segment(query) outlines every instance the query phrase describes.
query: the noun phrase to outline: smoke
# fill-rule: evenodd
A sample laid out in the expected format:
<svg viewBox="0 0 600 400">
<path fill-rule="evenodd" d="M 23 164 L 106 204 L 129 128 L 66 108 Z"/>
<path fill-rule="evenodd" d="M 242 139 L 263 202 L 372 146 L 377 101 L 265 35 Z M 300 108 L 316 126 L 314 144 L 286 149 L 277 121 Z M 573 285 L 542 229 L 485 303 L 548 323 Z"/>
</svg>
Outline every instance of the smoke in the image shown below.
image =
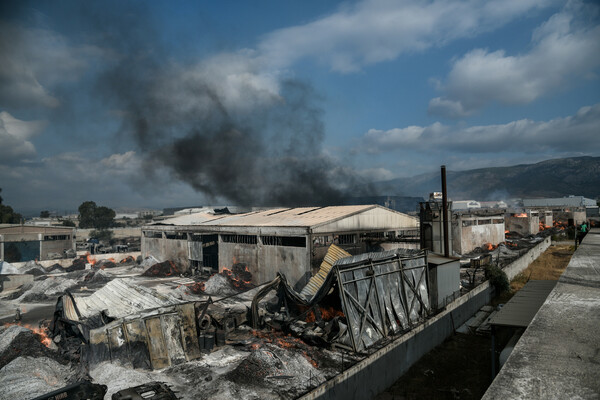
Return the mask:
<svg viewBox="0 0 600 400">
<path fill-rule="evenodd" d="M 150 40 L 153 31 L 135 27 L 126 19 L 117 24 L 112 20 L 110 45 L 118 54 L 111 67 L 102 74 L 97 87 L 123 120 L 120 132 L 124 139 L 132 139 L 140 151 L 150 180 L 154 170 L 167 169 L 174 178 L 184 182 L 211 199 L 224 199 L 239 205 L 297 206 L 342 204 L 346 191 L 366 187 L 351 167 L 344 166 L 323 151 L 324 128 L 319 96 L 309 83 L 294 78 L 284 71 L 269 70 L 263 57 L 254 51 L 222 52 L 199 61 L 174 62 L 168 49 L 160 45 L 160 40 Z"/>
</svg>

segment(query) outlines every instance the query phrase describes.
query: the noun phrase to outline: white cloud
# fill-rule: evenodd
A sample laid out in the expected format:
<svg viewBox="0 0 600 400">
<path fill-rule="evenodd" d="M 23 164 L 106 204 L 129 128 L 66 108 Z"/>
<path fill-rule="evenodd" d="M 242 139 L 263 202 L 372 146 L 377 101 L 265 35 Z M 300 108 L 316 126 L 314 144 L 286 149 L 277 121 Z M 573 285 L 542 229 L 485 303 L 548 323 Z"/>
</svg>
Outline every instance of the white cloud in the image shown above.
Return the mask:
<svg viewBox="0 0 600 400">
<path fill-rule="evenodd" d="M 392 129 L 387 131 L 371 129 L 364 135 L 363 142 L 368 152 L 377 153 L 400 150 L 410 151 L 433 152 L 438 149 L 460 153 L 484 153 L 515 152 L 524 153 L 547 152 L 558 154 L 578 152 L 583 154 L 600 151 L 600 142 L 598 138 L 598 128 L 600 124 L 600 103 L 592 106 L 582 107 L 575 115 L 546 121 L 534 121 L 526 119 L 511 122 L 506 124 L 477 126 L 462 128 L 448 126 L 437 123 L 424 127 L 414 126 Z"/>
<path fill-rule="evenodd" d="M 31 157 L 36 156 L 36 149 L 30 139 L 43 130 L 46 125 L 46 121 L 23 121 L 16 118 L 4 110 L 0 115 L 0 163 L 7 163 L 20 160 Z"/>
<path fill-rule="evenodd" d="M 344 72 L 353 72 L 359 70 L 364 66 L 397 58 L 402 53 L 419 51 L 460 38 L 472 36 L 482 32 L 492 30 L 532 10 L 552 5 L 553 1 L 533 0 L 495 0 L 483 2 L 478 0 L 441 0 L 425 1 L 365 0 L 352 5 L 345 5 L 336 12 L 306 24 L 278 30 L 266 36 L 259 46 L 260 53 L 276 68 L 285 68 L 300 58 L 311 57 L 337 71 Z"/>
<path fill-rule="evenodd" d="M 445 96 L 432 99 L 429 105 L 429 112 L 438 115 L 457 118 L 469 115 L 493 101 L 497 101 L 506 104 L 527 104 L 545 95 L 572 85 L 583 78 L 593 76 L 600 65 L 600 26 L 597 19 L 591 18 L 595 23 L 591 25 L 586 22 L 590 15 L 598 15 L 600 9 L 595 5 L 583 5 L 577 2 L 569 2 L 562 11 L 554 15 L 534 32 L 530 52 L 518 55 L 507 55 L 504 50 L 491 51 L 484 49 L 475 49 L 455 61 L 445 83 L 440 86 Z"/>
</svg>

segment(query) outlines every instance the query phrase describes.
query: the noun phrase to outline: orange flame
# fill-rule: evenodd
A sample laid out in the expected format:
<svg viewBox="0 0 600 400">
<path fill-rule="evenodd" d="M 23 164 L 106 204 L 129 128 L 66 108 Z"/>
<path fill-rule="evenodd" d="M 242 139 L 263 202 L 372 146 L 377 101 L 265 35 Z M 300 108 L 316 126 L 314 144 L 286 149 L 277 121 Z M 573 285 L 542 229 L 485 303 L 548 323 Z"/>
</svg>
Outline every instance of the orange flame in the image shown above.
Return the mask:
<svg viewBox="0 0 600 400">
<path fill-rule="evenodd" d="M 85 258 L 86 256 L 86 262 L 92 265 L 94 265 L 96 264 L 96 260 L 90 256 L 90 253 L 86 253 Z"/>
<path fill-rule="evenodd" d="M 505 230 L 505 232 L 503 233 L 508 234 L 509 232 L 509 230 Z"/>
<path fill-rule="evenodd" d="M 513 214 L 513 217 L 521 218 L 525 218 L 527 217 L 527 213 L 520 213 L 518 214 Z"/>
<path fill-rule="evenodd" d="M 482 245 L 483 248 L 489 251 L 493 250 L 497 248 L 498 247 L 490 243 L 486 243 Z"/>
<path fill-rule="evenodd" d="M 48 329 L 45 327 L 35 327 L 29 324 L 23 323 L 7 323 L 3 326 L 9 326 L 16 325 L 21 326 L 27 329 L 31 330 L 41 343 L 47 347 L 49 347 L 52 340 L 48 335 Z"/>
<path fill-rule="evenodd" d="M 321 314 L 321 319 L 324 321 L 329 321 L 338 316 L 342 317 L 345 315 L 342 311 L 334 309 L 333 307 L 324 307 L 318 306 Z M 310 323 L 316 321 L 316 317 L 315 313 L 313 309 L 308 312 L 305 320 Z"/>
</svg>

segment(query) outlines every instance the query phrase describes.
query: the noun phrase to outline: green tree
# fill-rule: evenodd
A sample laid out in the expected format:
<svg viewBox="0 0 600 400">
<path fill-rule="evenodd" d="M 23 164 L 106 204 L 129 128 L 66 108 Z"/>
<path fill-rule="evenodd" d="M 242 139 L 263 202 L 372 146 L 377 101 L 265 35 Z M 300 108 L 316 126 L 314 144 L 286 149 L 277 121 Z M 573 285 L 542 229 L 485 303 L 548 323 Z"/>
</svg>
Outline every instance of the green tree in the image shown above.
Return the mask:
<svg viewBox="0 0 600 400">
<path fill-rule="evenodd" d="M 95 228 L 102 229 L 106 229 L 114 225 L 114 219 L 116 215 L 115 211 L 107 207 L 102 206 L 95 209 Z"/>
<path fill-rule="evenodd" d="M 79 228 L 94 228 L 104 230 L 114 225 L 114 220 L 116 213 L 110 208 L 102 206 L 98 207 L 94 201 L 84 201 L 79 207 Z"/>
<path fill-rule="evenodd" d="M 71 227 L 75 227 L 76 225 L 73 221 L 69 220 L 62 220 L 62 225 L 64 226 Z"/>
<path fill-rule="evenodd" d="M 95 213 L 97 206 L 95 202 L 91 201 L 85 201 L 80 205 L 78 209 L 79 213 L 79 228 L 93 228 L 95 225 Z"/>
<path fill-rule="evenodd" d="M 48 210 L 44 210 L 40 212 L 40 218 L 49 218 L 50 216 L 50 212 Z"/>
<path fill-rule="evenodd" d="M 15 212 L 10 206 L 2 204 L 2 197 L 0 197 L 0 223 L 11 224 L 17 224 L 21 222 L 22 216 L 21 214 Z M 0 193 L 2 190 L 0 187 Z"/>
</svg>

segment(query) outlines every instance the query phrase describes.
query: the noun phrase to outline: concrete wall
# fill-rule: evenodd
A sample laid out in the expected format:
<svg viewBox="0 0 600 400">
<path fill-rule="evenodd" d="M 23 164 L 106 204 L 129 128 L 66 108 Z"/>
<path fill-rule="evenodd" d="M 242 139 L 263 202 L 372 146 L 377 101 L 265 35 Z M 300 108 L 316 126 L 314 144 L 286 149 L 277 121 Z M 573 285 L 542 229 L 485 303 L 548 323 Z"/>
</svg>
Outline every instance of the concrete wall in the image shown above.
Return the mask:
<svg viewBox="0 0 600 400">
<path fill-rule="evenodd" d="M 532 216 L 527 215 L 527 217 L 521 217 L 509 216 L 505 217 L 506 229 L 512 232 L 516 232 L 522 235 L 536 235 L 539 231 L 539 216 L 536 215 Z"/>
<path fill-rule="evenodd" d="M 424 355 L 440 344 L 484 305 L 489 303 L 493 295 L 493 290 L 487 281 L 448 305 L 444 311 L 394 341 L 340 374 L 301 397 L 301 399 L 371 399 L 375 396 L 389 387 L 399 378 L 417 361 Z M 513 276 L 520 272 L 550 245 L 550 237 L 546 239 L 524 255 L 524 261 L 512 263 L 509 267 L 509 273 Z"/>
<path fill-rule="evenodd" d="M 8 275 L 2 274 L 4 275 L 0 275 L 0 292 L 7 290 L 10 290 L 18 288 L 23 285 L 33 283 L 34 279 L 33 275 L 24 274 L 14 275 Z"/>
<path fill-rule="evenodd" d="M 141 253 L 144 258 L 151 255 L 161 262 L 168 260 L 176 261 L 187 264 L 188 258 L 188 248 L 187 239 L 183 240 L 160 238 L 152 238 L 142 237 L 142 242 Z"/>
<path fill-rule="evenodd" d="M 140 237 L 141 233 L 141 227 L 127 227 L 125 228 L 109 228 L 113 233 L 113 238 L 118 239 L 133 237 Z M 84 241 L 89 238 L 89 233 L 95 229 L 76 229 L 76 236 L 78 241 Z"/>
<path fill-rule="evenodd" d="M 261 284 L 273 280 L 276 276 L 278 271 L 285 274 L 288 281 L 291 285 L 298 287 L 302 287 L 307 283 L 310 276 L 310 255 L 309 244 L 307 240 L 307 247 L 301 247 L 266 245 L 259 243 L 255 245 L 251 244 L 226 243 L 221 240 L 219 242 L 219 272 L 226 268 L 231 268 L 234 263 L 245 263 L 252 274 L 252 282 L 256 284 Z"/>
<path fill-rule="evenodd" d="M 515 277 L 519 273 L 524 270 L 527 266 L 541 255 L 551 244 L 551 237 L 546 237 L 543 241 L 539 243 L 535 246 L 522 255 L 521 257 L 505 267 L 503 269 L 507 276 L 509 281 Z"/>
<path fill-rule="evenodd" d="M 462 226 L 462 219 L 459 219 L 453 223 L 453 251 L 457 254 L 465 254 L 484 244 L 489 243 L 496 245 L 505 241 L 505 223 Z M 492 218 L 479 218 L 482 220 L 488 220 Z"/>
<path fill-rule="evenodd" d="M 43 260 L 48 259 L 49 253 L 54 253 L 58 254 L 62 256 L 65 250 L 69 250 L 70 249 L 75 250 L 75 242 L 72 238 L 67 240 L 45 240 L 41 242 L 41 250 L 40 259 Z"/>
<path fill-rule="evenodd" d="M 390 386 L 409 369 L 411 365 L 436 346 L 440 344 L 484 305 L 490 302 L 492 290 L 487 282 L 460 298 L 449 304 L 446 310 L 376 352 L 357 364 L 303 396 L 299 399 L 371 399 Z"/>
</svg>

